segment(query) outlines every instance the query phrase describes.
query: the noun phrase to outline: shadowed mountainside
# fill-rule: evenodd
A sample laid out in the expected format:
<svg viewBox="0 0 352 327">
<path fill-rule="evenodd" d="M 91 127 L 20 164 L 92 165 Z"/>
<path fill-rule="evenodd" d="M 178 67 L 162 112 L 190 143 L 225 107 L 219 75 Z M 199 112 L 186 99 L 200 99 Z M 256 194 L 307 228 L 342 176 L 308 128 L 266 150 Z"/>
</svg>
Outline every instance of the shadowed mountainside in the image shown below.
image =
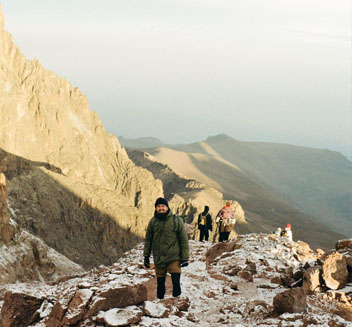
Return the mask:
<svg viewBox="0 0 352 327">
<path fill-rule="evenodd" d="M 132 230 L 130 226 L 132 222 L 127 219 L 115 219 L 118 207 L 114 201 L 116 193 L 90 185 L 81 185 L 77 183 L 73 186 L 70 181 L 59 173 L 56 167 L 50 167 L 44 163 L 34 162 L 10 154 L 0 150 L 0 172 L 7 175 L 7 200 L 12 219 L 16 221 L 21 227 L 39 237 L 47 244 L 70 259 L 86 268 L 90 268 L 103 263 L 110 264 L 116 261 L 124 252 L 128 250 L 141 240 Z M 104 201 L 110 201 L 110 207 L 115 211 L 115 215 L 108 214 L 101 209 L 101 204 L 95 202 L 99 197 L 78 197 L 76 190 L 81 189 L 80 193 L 86 192 L 87 196 L 91 193 L 104 194 Z M 146 223 L 141 221 L 138 225 L 142 226 Z M 133 231 L 139 228 L 134 226 Z"/>
</svg>

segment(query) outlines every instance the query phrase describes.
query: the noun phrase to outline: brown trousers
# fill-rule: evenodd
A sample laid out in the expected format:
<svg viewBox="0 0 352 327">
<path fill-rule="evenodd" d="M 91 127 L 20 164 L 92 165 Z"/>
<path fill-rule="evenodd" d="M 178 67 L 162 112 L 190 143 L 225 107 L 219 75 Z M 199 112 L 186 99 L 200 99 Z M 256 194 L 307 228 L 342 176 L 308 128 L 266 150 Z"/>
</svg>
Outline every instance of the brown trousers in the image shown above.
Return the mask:
<svg viewBox="0 0 352 327">
<path fill-rule="evenodd" d="M 179 265 L 179 261 L 173 261 L 166 267 L 155 267 L 156 276 L 159 277 L 165 277 L 168 271 L 171 275 L 171 273 L 181 273 L 181 269 Z"/>
</svg>

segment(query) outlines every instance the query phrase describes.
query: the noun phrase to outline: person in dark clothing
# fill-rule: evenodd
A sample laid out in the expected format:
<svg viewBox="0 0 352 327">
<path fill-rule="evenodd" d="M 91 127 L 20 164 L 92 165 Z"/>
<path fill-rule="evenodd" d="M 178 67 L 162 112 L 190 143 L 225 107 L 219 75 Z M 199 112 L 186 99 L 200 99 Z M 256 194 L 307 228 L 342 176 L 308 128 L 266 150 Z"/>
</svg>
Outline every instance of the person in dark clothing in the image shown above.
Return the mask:
<svg viewBox="0 0 352 327">
<path fill-rule="evenodd" d="M 150 221 L 147 228 L 144 247 L 144 266 L 150 269 L 150 255 L 153 254 L 155 269 L 157 280 L 157 297 L 163 300 L 165 293 L 165 284 L 167 271 L 171 274 L 171 278 L 173 287 L 173 296 L 177 298 L 181 293 L 180 279 L 181 275 L 181 267 L 188 267 L 189 251 L 189 247 L 187 235 L 182 218 L 173 214 L 169 207 L 167 200 L 163 198 L 158 198 L 155 203 L 155 209 L 154 216 Z"/>
<path fill-rule="evenodd" d="M 200 237 L 199 241 L 202 242 L 204 238 L 207 242 L 209 238 L 209 230 L 212 231 L 212 219 L 210 214 L 209 213 L 209 208 L 210 207 L 206 206 L 204 207 L 204 211 L 198 215 L 198 228 L 200 231 Z"/>
</svg>

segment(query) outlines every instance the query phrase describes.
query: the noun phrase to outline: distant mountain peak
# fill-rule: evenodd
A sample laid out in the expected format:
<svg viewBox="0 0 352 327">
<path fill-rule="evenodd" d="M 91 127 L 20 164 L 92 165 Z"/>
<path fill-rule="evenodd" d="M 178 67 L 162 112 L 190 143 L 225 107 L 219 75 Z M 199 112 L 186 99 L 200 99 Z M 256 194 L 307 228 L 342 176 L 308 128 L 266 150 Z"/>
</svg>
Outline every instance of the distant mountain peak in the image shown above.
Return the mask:
<svg viewBox="0 0 352 327">
<path fill-rule="evenodd" d="M 229 140 L 234 141 L 235 139 L 224 133 L 220 134 L 214 135 L 213 136 L 209 136 L 206 140 L 208 142 L 212 142 L 227 141 Z"/>
<path fill-rule="evenodd" d="M 122 136 L 119 136 L 118 138 L 121 145 L 128 148 L 134 148 L 138 149 L 143 148 L 148 148 L 161 147 L 165 145 L 165 143 L 159 139 L 155 137 L 140 137 L 133 139 L 126 138 Z"/>
<path fill-rule="evenodd" d="M 139 137 L 133 140 L 140 141 L 150 141 L 157 142 L 163 144 L 164 144 L 164 142 L 160 140 L 161 139 L 154 137 L 149 136 L 145 137 Z M 121 139 L 119 138 L 126 140 L 131 140 L 131 139 L 123 137 L 124 136 L 120 136 L 117 138 Z"/>
</svg>

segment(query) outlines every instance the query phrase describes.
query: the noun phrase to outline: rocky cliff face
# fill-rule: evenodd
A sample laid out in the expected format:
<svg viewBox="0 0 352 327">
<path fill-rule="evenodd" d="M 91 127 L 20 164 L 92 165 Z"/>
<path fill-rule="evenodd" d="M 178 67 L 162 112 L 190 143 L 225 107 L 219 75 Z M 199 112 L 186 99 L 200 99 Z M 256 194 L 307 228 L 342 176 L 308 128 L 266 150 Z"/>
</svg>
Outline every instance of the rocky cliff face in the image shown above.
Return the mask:
<svg viewBox="0 0 352 327">
<path fill-rule="evenodd" d="M 0 284 L 20 282 L 41 281 L 45 280 L 50 281 L 57 279 L 59 277 L 69 275 L 76 275 L 84 272 L 83 268 L 71 261 L 61 254 L 46 245 L 42 240 L 23 230 L 11 219 L 7 202 L 6 194 L 7 194 L 6 182 L 4 174 L 0 172 L 0 241 L 2 245 L 0 248 Z"/>
<path fill-rule="evenodd" d="M 4 19 L 0 11 L 0 144 L 2 164 L 2 171 L 8 180 L 8 200 L 12 209 L 13 218 L 23 227 L 43 239 L 46 243 L 76 262 L 88 267 L 103 263 L 107 264 L 112 262 L 126 250 L 130 248 L 144 233 L 146 225 L 154 210 L 153 203 L 157 197 L 163 195 L 161 182 L 154 179 L 151 173 L 134 165 L 118 142 L 117 138 L 107 133 L 96 113 L 89 110 L 88 102 L 85 96 L 64 79 L 49 71 L 45 70 L 37 60 L 27 60 L 12 41 L 12 37 L 4 28 Z"/>
</svg>

